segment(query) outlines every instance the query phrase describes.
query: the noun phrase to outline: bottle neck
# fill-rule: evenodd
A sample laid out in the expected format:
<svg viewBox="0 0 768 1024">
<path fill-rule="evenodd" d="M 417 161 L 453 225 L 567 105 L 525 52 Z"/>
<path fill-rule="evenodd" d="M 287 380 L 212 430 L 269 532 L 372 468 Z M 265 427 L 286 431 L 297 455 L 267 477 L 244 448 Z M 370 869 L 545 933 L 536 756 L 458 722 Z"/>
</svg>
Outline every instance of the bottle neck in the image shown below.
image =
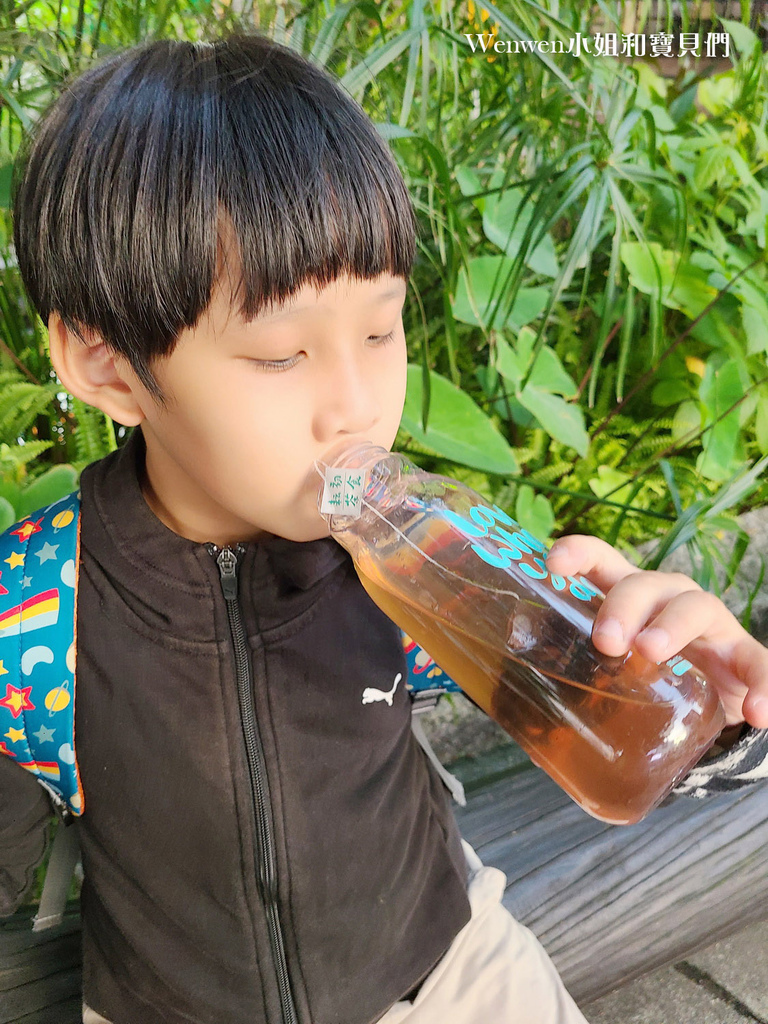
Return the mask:
<svg viewBox="0 0 768 1024">
<path fill-rule="evenodd" d="M 386 458 L 391 454 L 387 449 L 369 442 L 358 442 L 341 443 L 328 451 L 315 465 L 329 469 L 362 469 L 369 470 L 379 461 Z"/>
<path fill-rule="evenodd" d="M 359 501 L 355 503 L 354 514 L 343 514 L 343 501 L 339 506 L 339 512 L 330 511 L 328 506 L 320 513 L 329 525 L 332 536 L 354 555 L 356 544 L 354 538 L 369 535 L 379 529 L 383 515 L 402 501 L 402 496 L 393 492 L 392 484 L 399 479 L 406 462 L 403 456 L 371 443 L 363 442 L 334 449 L 326 457 L 314 463 L 319 475 L 318 508 L 320 510 L 326 481 L 333 479 L 335 475 L 347 470 L 349 477 L 359 481 Z"/>
</svg>

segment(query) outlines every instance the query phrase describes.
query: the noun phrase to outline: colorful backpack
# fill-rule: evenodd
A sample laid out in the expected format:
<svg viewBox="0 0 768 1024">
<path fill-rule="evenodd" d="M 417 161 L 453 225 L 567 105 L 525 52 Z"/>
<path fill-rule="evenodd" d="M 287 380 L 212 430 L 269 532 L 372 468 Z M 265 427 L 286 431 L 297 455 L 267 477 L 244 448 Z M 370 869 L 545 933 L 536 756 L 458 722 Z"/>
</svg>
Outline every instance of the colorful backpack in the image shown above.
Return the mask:
<svg viewBox="0 0 768 1024">
<path fill-rule="evenodd" d="M 0 751 L 32 774 L 47 791 L 62 822 L 69 826 L 86 808 L 75 751 L 76 613 L 80 525 L 80 494 L 75 492 L 23 519 L 0 536 Z M 413 702 L 413 732 L 455 799 L 465 802 L 460 783 L 444 769 L 432 751 L 416 714 L 435 705 L 442 694 L 460 690 L 417 643 L 402 633 L 408 672 L 407 686 Z M 70 829 L 58 829 L 39 912 L 34 926 L 37 931 L 60 921 L 70 876 L 78 854 L 73 835 L 61 839 Z"/>
<path fill-rule="evenodd" d="M 75 620 L 79 534 L 79 494 L 72 494 L 26 518 L 0 536 L 0 722 L 0 752 L 16 760 L 20 766 L 35 775 L 48 792 L 59 815 L 66 824 L 83 812 L 84 804 L 74 747 L 75 650 Z"/>
</svg>

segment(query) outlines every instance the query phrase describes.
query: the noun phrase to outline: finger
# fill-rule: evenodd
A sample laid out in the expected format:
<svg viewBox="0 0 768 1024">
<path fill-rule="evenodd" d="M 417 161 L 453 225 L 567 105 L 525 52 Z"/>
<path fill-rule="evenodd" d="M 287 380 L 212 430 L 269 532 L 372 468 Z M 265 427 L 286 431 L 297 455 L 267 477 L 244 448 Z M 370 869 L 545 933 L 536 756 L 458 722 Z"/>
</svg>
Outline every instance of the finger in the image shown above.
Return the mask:
<svg viewBox="0 0 768 1024">
<path fill-rule="evenodd" d="M 643 628 L 667 606 L 686 591 L 703 592 L 693 580 L 681 574 L 636 571 L 620 580 L 609 591 L 596 616 L 592 637 L 594 645 L 605 654 L 616 656 L 625 654 Z M 676 622 L 674 616 L 682 611 L 677 606 L 673 614 L 663 621 L 667 629 L 651 633 L 645 638 L 644 655 L 654 661 L 665 660 L 696 636 L 696 614 L 687 610 L 682 622 Z M 670 654 L 659 656 L 658 651 L 670 649 L 679 636 L 684 638 Z"/>
<path fill-rule="evenodd" d="M 638 570 L 613 547 L 598 538 L 585 535 L 569 535 L 556 541 L 547 556 L 546 565 L 550 571 L 562 576 L 583 575 L 591 582 L 603 591 L 609 591 L 620 579 Z"/>
<path fill-rule="evenodd" d="M 717 643 L 709 641 L 695 642 L 682 652 L 716 689 L 726 714 L 727 724 L 745 721 L 756 728 L 768 728 L 768 650 L 737 624 L 740 636 L 735 640 Z"/>
<path fill-rule="evenodd" d="M 659 589 L 660 610 L 630 642 L 640 654 L 652 661 L 662 663 L 680 652 L 698 668 L 716 689 L 725 711 L 727 724 L 745 721 L 757 728 L 768 728 L 768 650 L 746 632 L 735 617 L 716 596 L 697 588 L 685 590 L 671 597 Z M 684 577 L 677 577 L 681 585 L 693 582 Z M 667 574 L 648 574 L 663 577 Z"/>
<path fill-rule="evenodd" d="M 635 636 L 634 643 L 637 649 L 644 657 L 657 662 L 665 661 L 696 640 L 716 644 L 718 639 L 730 636 L 732 642 L 742 629 L 738 622 L 714 594 L 704 591 L 686 577 L 673 575 L 668 588 L 659 591 L 658 612 L 655 608 Z M 673 591 L 676 585 L 678 590 L 677 596 Z M 666 574 L 652 574 L 662 576 Z"/>
<path fill-rule="evenodd" d="M 745 722 L 744 702 L 749 691 L 746 682 L 735 673 L 731 658 L 731 650 L 718 650 L 709 642 L 694 642 L 681 652 L 715 689 L 725 712 L 726 725 Z"/>
<path fill-rule="evenodd" d="M 763 729 L 768 728 L 768 649 L 744 631 L 740 640 L 734 645 L 730 667 L 734 675 L 746 685 L 747 691 L 743 703 L 743 717 L 753 727 Z"/>
</svg>

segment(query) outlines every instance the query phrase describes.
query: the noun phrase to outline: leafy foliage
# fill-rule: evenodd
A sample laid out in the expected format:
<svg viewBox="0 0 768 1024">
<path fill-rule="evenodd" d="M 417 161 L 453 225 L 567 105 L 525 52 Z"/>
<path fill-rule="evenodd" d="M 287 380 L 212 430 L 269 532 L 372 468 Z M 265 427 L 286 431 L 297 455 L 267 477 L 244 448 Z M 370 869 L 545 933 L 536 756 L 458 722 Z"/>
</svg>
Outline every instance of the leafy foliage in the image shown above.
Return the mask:
<svg viewBox="0 0 768 1024">
<path fill-rule="evenodd" d="M 628 5 L 583 4 L 573 0 L 513 0 L 481 7 L 470 0 L 336 3 L 199 0 L 114 0 L 68 6 L 28 3 L 0 9 L 0 240 L 4 261 L 0 294 L 0 472 L 20 492 L 56 464 L 80 467 L 116 445 L 113 425 L 63 392 L 47 360 L 44 327 L 26 305 L 9 243 L 7 180 L 21 136 L 68 77 L 119 47 L 166 36 L 204 40 L 235 26 L 259 29 L 330 69 L 365 108 L 391 146 L 408 182 L 420 222 L 419 256 L 405 312 L 411 360 L 406 411 L 398 440 L 423 466 L 464 478 L 541 535 L 578 528 L 629 548 L 664 534 L 698 548 L 701 579 L 711 579 L 719 536 L 737 512 L 766 498 L 765 485 L 749 468 L 768 452 L 768 275 L 764 256 L 767 212 L 766 58 L 755 33 L 757 5 L 741 4 L 742 20 L 709 26 L 730 33 L 731 59 L 681 64 L 673 77 L 662 77 L 654 63 L 593 55 L 567 46 L 577 35 L 623 30 L 611 20 Z M 653 6 L 665 28 L 679 12 L 685 32 L 694 28 L 703 5 L 637 5 L 638 33 Z M 560 52 L 496 53 L 495 41 L 561 43 Z"/>
</svg>

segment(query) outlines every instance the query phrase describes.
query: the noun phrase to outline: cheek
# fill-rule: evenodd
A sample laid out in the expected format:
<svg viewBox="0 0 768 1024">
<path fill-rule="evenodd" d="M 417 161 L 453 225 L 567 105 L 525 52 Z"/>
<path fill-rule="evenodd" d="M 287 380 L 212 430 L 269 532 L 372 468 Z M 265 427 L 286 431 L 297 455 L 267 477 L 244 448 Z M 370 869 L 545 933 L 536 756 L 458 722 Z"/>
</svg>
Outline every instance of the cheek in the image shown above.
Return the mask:
<svg viewBox="0 0 768 1024">
<path fill-rule="evenodd" d="M 242 460 L 252 445 L 258 422 L 257 407 L 252 400 L 240 373 L 217 374 L 212 366 L 209 371 L 202 370 L 183 392 L 177 387 L 176 400 L 169 419 L 164 425 L 164 432 L 169 442 L 179 452 L 183 451 L 190 475 L 212 479 L 224 479 Z"/>
<path fill-rule="evenodd" d="M 285 467 L 299 466 L 303 469 L 308 456 L 308 439 L 311 435 L 311 407 L 302 391 L 293 381 L 266 379 L 248 382 L 239 392 L 237 406 L 233 402 L 227 414 L 234 445 L 240 456 L 258 471 L 271 479 L 275 477 L 283 481 L 289 477 Z"/>
</svg>

